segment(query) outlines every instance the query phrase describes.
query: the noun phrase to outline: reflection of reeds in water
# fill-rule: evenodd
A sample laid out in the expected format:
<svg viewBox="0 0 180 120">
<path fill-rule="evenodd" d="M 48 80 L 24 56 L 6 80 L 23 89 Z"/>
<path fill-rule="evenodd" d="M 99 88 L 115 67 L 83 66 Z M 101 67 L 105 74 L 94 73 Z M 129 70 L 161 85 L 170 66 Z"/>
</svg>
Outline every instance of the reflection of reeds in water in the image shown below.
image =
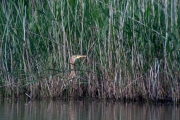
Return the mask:
<svg viewBox="0 0 180 120">
<path fill-rule="evenodd" d="M 125 103 L 108 101 L 68 101 L 56 100 L 50 101 L 52 100 L 33 101 L 26 103 L 23 101 L 18 101 L 15 103 L 9 100 L 10 101 L 5 101 L 0 104 L 1 108 L 0 119 L 2 118 L 10 120 L 15 120 L 24 119 L 28 120 L 35 119 L 40 119 L 47 120 L 45 119 L 62 120 L 95 120 L 116 120 L 123 119 L 121 120 L 133 119 L 137 120 L 142 119 L 149 119 L 153 120 L 162 119 L 175 119 L 179 120 L 180 118 L 180 109 L 178 106 L 172 105 L 164 105 L 162 104 L 160 105 L 132 103 Z"/>
<path fill-rule="evenodd" d="M 48 0 L 44 1 L 40 0 L 23 2 L 23 1 L 16 2 L 4 0 L 1 3 L 0 16 L 1 14 L 0 41 L 0 96 L 5 97 L 18 97 L 27 95 L 32 98 L 39 97 L 68 97 L 72 96 L 77 97 L 107 98 L 120 99 L 151 100 L 170 100 L 176 102 L 180 100 L 180 66 L 179 31 L 180 21 L 179 23 L 180 4 L 178 0 L 140 0 L 136 1 L 130 0 L 108 0 L 95 1 L 81 0 L 70 0 L 62 1 Z M 72 80 L 72 84 L 67 82 L 69 61 L 71 54 L 85 54 L 89 58 L 82 64 L 77 60 L 77 74 L 79 76 Z M 70 74 L 74 77 L 74 71 Z"/>
</svg>

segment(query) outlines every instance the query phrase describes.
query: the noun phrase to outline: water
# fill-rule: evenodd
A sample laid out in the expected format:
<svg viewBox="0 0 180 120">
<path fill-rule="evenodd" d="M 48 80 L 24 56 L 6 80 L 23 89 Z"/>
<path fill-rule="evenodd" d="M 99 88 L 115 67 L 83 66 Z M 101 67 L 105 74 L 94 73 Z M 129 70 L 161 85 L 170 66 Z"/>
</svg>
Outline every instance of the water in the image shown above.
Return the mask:
<svg viewBox="0 0 180 120">
<path fill-rule="evenodd" d="M 11 102 L 13 101 L 6 99 L 8 100 L 2 101 L 0 103 L 0 120 L 180 120 L 180 107 L 173 105 L 158 104 L 158 105 L 147 104 L 129 103 L 116 102 L 94 101 L 72 101 L 52 100 L 30 101 L 28 102 L 20 100 L 16 102 Z"/>
</svg>

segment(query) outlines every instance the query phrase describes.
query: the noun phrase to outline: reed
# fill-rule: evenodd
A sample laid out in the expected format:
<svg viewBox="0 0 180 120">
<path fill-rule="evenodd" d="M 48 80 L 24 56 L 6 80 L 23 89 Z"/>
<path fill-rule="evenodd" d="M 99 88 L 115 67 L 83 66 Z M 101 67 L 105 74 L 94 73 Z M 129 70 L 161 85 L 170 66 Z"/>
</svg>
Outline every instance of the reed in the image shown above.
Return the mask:
<svg viewBox="0 0 180 120">
<path fill-rule="evenodd" d="M 180 27 L 180 2 L 177 0 L 120 0 L 75 0 L 60 1 L 58 0 L 38 0 L 26 1 L 2 0 L 0 4 L 0 56 L 0 93 L 1 97 L 13 97 L 28 96 L 32 98 L 39 97 L 84 97 L 122 99 L 145 100 L 168 100 L 176 102 L 180 101 Z M 75 54 L 83 54 L 88 56 L 85 62 L 76 61 L 76 74 L 82 77 L 77 77 L 74 84 L 67 81 L 67 77 L 69 73 L 69 58 Z"/>
</svg>

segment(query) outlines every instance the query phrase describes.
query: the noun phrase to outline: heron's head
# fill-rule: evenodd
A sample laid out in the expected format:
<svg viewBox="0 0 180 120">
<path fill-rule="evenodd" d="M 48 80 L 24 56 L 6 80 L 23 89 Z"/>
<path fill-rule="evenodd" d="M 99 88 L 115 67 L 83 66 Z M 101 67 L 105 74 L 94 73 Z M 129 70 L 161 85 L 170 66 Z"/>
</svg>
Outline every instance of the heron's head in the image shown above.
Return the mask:
<svg viewBox="0 0 180 120">
<path fill-rule="evenodd" d="M 77 59 L 81 58 L 85 58 L 87 56 L 85 55 L 73 55 L 70 59 L 70 63 L 73 64 L 74 64 Z"/>
</svg>

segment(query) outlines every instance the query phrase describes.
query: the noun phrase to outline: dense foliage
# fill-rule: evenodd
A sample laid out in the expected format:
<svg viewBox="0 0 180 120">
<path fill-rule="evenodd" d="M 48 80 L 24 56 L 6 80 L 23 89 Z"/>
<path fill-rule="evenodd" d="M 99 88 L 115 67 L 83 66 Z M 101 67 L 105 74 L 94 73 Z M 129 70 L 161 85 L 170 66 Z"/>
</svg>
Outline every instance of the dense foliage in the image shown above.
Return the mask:
<svg viewBox="0 0 180 120">
<path fill-rule="evenodd" d="M 180 2 L 177 0 L 96 0 L 13 0 L 2 0 L 0 4 L 0 80 L 0 91 L 1 97 L 18 97 L 26 95 L 30 97 L 56 97 L 83 96 L 103 98 L 128 99 L 163 100 L 179 101 L 180 97 L 180 16 Z M 88 56 L 85 61 L 78 60 L 76 64 L 77 74 L 81 77 L 76 79 L 76 84 L 66 81 L 69 70 L 69 57 L 74 54 L 83 54 Z"/>
</svg>

